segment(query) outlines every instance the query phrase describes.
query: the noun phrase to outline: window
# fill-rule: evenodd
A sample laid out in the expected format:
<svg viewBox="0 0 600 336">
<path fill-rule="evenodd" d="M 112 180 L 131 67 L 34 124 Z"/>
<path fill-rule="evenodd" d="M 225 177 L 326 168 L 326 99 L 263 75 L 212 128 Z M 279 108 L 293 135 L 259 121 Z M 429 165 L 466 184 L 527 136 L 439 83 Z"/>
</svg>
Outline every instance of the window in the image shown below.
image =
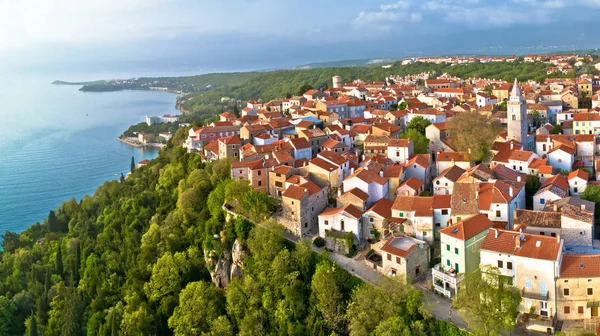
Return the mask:
<svg viewBox="0 0 600 336">
<path fill-rule="evenodd" d="M 282 187 L 283 186 L 282 182 L 275 182 L 276 187 Z"/>
<path fill-rule="evenodd" d="M 513 268 L 512 262 L 507 262 L 507 268 L 508 270 L 512 270 Z"/>
<path fill-rule="evenodd" d="M 542 198 L 539 200 L 540 204 L 545 204 L 545 199 Z"/>
<path fill-rule="evenodd" d="M 340 222 L 340 226 L 341 226 L 340 230 L 343 231 L 345 231 L 344 222 L 343 218 Z"/>
<path fill-rule="evenodd" d="M 578 312 L 579 314 L 583 314 L 584 312 L 584 308 L 583 306 L 579 306 L 578 308 Z"/>
<path fill-rule="evenodd" d="M 563 291 L 563 295 L 565 296 L 569 296 L 570 294 L 570 289 L 568 288 L 564 288 Z"/>
<path fill-rule="evenodd" d="M 442 209 L 441 212 L 442 215 L 448 215 L 448 209 Z"/>
<path fill-rule="evenodd" d="M 399 218 L 400 216 L 401 218 L 405 216 L 404 215 L 401 211 L 399 214 Z"/>
<path fill-rule="evenodd" d="M 451 264 L 450 260 L 448 258 L 447 260 L 447 266 L 450 266 Z"/>
<path fill-rule="evenodd" d="M 573 189 L 576 194 L 578 192 L 578 188 L 576 187 L 573 188 Z"/>
<path fill-rule="evenodd" d="M 458 255 L 459 253 L 459 250 L 456 246 L 454 250 L 456 252 L 454 253 Z"/>
<path fill-rule="evenodd" d="M 396 262 L 397 264 L 401 264 L 401 258 L 400 257 L 396 257 Z"/>
<path fill-rule="evenodd" d="M 390 261 L 392 260 L 392 255 L 388 253 L 387 256 L 387 260 Z"/>
<path fill-rule="evenodd" d="M 291 205 L 294 205 L 294 201 L 291 201 Z"/>
<path fill-rule="evenodd" d="M 258 186 L 261 186 L 262 185 L 262 181 L 258 181 Z"/>
<path fill-rule="evenodd" d="M 447 251 L 450 251 L 450 246 L 448 243 L 446 246 Z"/>
<path fill-rule="evenodd" d="M 373 223 L 374 222 L 374 218 L 372 217 L 370 217 L 369 220 L 370 223 Z"/>
<path fill-rule="evenodd" d="M 588 296 L 593 295 L 593 288 L 587 288 L 587 294 Z"/>
<path fill-rule="evenodd" d="M 551 233 L 550 234 L 551 237 L 556 237 L 556 233 L 553 232 Z"/>
<path fill-rule="evenodd" d="M 503 268 L 503 261 L 502 260 L 498 260 L 498 268 Z"/>
<path fill-rule="evenodd" d="M 544 236 L 545 234 L 545 232 L 541 231 L 540 230 L 540 235 Z"/>
<path fill-rule="evenodd" d="M 501 217 L 501 211 L 500 210 L 496 210 L 496 217 Z"/>
<path fill-rule="evenodd" d="M 525 279 L 525 284 L 524 284 L 526 289 L 531 289 L 532 287 L 532 280 L 528 278 Z"/>
<path fill-rule="evenodd" d="M 512 116 L 512 120 L 516 120 L 516 115 L 513 114 Z"/>
<path fill-rule="evenodd" d="M 262 172 L 261 170 L 258 170 L 257 175 L 260 176 L 261 176 Z"/>
<path fill-rule="evenodd" d="M 565 306 L 564 309 L 564 314 L 570 314 L 570 306 Z"/>
<path fill-rule="evenodd" d="M 328 225 L 328 220 L 325 220 L 324 223 L 324 225 Z"/>
</svg>

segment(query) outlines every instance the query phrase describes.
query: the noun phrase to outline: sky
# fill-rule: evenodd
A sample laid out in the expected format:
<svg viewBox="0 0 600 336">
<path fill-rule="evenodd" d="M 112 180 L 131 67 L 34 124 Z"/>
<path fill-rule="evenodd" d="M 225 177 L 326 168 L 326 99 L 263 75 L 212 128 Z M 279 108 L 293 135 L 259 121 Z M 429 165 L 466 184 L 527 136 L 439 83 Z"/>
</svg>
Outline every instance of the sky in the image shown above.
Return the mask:
<svg viewBox="0 0 600 336">
<path fill-rule="evenodd" d="M 270 69 L 323 61 L 445 54 L 506 54 L 594 48 L 600 45 L 600 35 L 594 31 L 600 11 L 600 0 L 410 0 L 392 1 L 328 0 L 324 1 L 304 0 L 220 0 L 0 0 L 0 68 L 27 70 L 49 68 L 58 71 L 78 68 L 112 69 L 135 67 L 153 69 L 158 67 L 195 68 L 210 71 Z"/>
</svg>

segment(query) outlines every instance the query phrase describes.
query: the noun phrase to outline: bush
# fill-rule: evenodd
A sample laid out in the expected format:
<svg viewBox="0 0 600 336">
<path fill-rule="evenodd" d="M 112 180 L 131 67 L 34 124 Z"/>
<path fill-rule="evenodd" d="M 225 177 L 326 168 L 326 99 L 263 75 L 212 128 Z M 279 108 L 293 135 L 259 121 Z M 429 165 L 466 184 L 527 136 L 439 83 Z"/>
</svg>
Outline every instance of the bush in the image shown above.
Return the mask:
<svg viewBox="0 0 600 336">
<path fill-rule="evenodd" d="M 318 237 L 313 240 L 313 244 L 317 247 L 320 248 L 324 247 L 326 242 L 325 241 L 322 237 Z"/>
</svg>

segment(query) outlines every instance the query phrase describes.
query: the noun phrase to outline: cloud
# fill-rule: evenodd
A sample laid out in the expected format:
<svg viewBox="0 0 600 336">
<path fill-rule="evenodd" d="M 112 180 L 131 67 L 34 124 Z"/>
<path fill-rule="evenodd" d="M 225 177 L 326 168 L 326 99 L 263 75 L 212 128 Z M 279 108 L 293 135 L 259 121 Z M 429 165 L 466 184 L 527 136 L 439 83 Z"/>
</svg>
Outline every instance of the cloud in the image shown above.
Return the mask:
<svg viewBox="0 0 600 336">
<path fill-rule="evenodd" d="M 369 28 L 381 31 L 389 31 L 398 23 L 416 23 L 422 21 L 422 15 L 416 11 L 410 12 L 411 4 L 407 1 L 397 1 L 396 3 L 386 4 L 382 4 L 379 6 L 379 10 L 371 11 L 361 11 L 353 21 L 356 29 Z"/>
</svg>

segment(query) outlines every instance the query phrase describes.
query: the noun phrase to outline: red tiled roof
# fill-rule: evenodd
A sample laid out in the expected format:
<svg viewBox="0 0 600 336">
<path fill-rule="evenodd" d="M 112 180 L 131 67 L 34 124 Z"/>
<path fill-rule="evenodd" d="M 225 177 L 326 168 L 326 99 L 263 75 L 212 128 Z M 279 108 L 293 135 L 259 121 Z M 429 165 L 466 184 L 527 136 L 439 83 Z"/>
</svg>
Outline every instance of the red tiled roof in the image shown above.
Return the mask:
<svg viewBox="0 0 600 336">
<path fill-rule="evenodd" d="M 588 180 L 589 176 L 589 174 L 585 171 L 581 169 L 576 169 L 568 174 L 568 180 L 578 177 L 586 181 Z"/>
<path fill-rule="evenodd" d="M 282 195 L 282 197 L 295 199 L 298 200 L 302 199 L 307 192 L 307 189 L 304 188 L 299 186 L 294 185 L 290 185 L 285 191 Z"/>
<path fill-rule="evenodd" d="M 354 206 L 355 205 L 348 204 L 348 205 L 338 208 L 331 208 L 327 209 L 320 214 L 319 217 L 323 216 L 327 216 L 334 215 L 338 213 L 345 212 L 357 219 L 359 219 L 362 215 L 364 213 Z"/>
<path fill-rule="evenodd" d="M 418 191 L 424 184 L 425 183 L 421 180 L 413 176 L 409 178 L 403 182 L 401 184 L 399 187 L 405 186 L 405 185 L 416 191 Z"/>
<path fill-rule="evenodd" d="M 470 154 L 467 152 L 440 152 L 437 156 L 438 163 L 439 162 L 453 161 L 468 162 L 470 161 Z"/>
<path fill-rule="evenodd" d="M 415 211 L 415 216 L 422 217 L 433 216 L 433 197 L 407 196 L 398 196 L 394 202 L 392 208 L 393 210 L 406 211 Z"/>
<path fill-rule="evenodd" d="M 309 161 L 309 163 L 318 167 L 325 170 L 330 172 L 336 170 L 338 167 L 328 162 L 321 158 L 317 157 Z"/>
<path fill-rule="evenodd" d="M 357 188 L 353 188 L 350 190 L 345 192 L 342 196 L 348 194 L 348 193 L 353 195 L 364 201 L 366 201 L 368 198 L 368 194 Z"/>
<path fill-rule="evenodd" d="M 600 254 L 588 255 L 584 255 L 564 254 L 562 260 L 560 274 L 560 278 L 591 278 L 600 277 Z"/>
<path fill-rule="evenodd" d="M 373 204 L 367 211 L 367 212 L 371 212 L 371 211 L 384 218 L 390 218 L 391 216 L 391 208 L 393 204 L 391 201 L 386 198 L 383 198 Z"/>
<path fill-rule="evenodd" d="M 434 195 L 433 197 L 432 208 L 435 209 L 447 209 L 451 208 L 451 196 L 453 196 L 449 194 L 447 195 Z"/>
<path fill-rule="evenodd" d="M 569 190 L 569 187 L 568 182 L 566 177 L 561 174 L 557 174 L 548 179 L 544 182 L 540 188 L 541 188 L 554 184 L 561 188 L 565 190 Z"/>
<path fill-rule="evenodd" d="M 368 183 L 374 182 L 378 184 L 383 185 L 387 182 L 388 182 L 388 179 L 381 176 L 376 172 L 363 168 L 356 169 L 355 173 L 347 177 L 346 180 L 356 177 L 365 182 Z"/>
<path fill-rule="evenodd" d="M 560 241 L 555 237 L 545 236 L 528 233 L 522 233 L 506 230 L 494 229 L 489 231 L 480 248 L 482 250 L 490 251 L 528 258 L 550 260 L 556 260 L 560 250 Z M 523 240 L 519 239 L 520 247 L 517 246 L 517 239 L 522 234 Z"/>
<path fill-rule="evenodd" d="M 492 221 L 484 214 L 477 214 L 466 219 L 462 220 L 457 223 L 453 225 L 439 230 L 439 232 L 447 235 L 464 241 L 469 239 L 482 232 L 492 227 L 493 225 Z"/>
</svg>

